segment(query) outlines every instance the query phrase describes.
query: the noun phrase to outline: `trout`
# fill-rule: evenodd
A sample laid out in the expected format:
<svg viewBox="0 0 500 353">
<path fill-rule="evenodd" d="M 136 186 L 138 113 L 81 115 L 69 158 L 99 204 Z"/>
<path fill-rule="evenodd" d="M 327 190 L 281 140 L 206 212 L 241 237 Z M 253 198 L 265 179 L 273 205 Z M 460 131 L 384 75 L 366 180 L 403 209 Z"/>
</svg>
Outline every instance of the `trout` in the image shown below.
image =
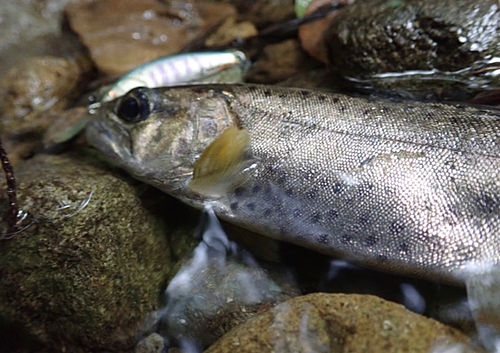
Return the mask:
<svg viewBox="0 0 500 353">
<path fill-rule="evenodd" d="M 256 85 L 199 85 L 157 89 L 137 88 L 119 99 L 103 104 L 87 131 L 88 140 L 110 160 L 138 179 L 152 185 L 194 207 L 210 206 L 221 219 L 258 233 L 309 248 L 325 254 L 341 257 L 385 271 L 463 284 L 470 266 L 492 266 L 500 263 L 500 110 L 458 104 L 400 102 L 370 98 L 357 98 L 344 95 L 309 90 Z"/>
</svg>

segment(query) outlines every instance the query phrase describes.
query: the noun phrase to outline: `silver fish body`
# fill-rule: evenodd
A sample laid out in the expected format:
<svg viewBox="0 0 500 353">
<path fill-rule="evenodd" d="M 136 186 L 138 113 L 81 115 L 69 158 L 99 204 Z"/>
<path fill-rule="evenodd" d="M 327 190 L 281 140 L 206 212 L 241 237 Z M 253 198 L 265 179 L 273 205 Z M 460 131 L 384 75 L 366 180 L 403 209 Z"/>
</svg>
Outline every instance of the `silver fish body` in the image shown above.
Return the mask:
<svg viewBox="0 0 500 353">
<path fill-rule="evenodd" d="M 221 218 L 253 231 L 310 248 L 327 254 L 345 257 L 387 271 L 463 283 L 468 266 L 487 266 L 500 263 L 500 111 L 461 105 L 434 103 L 401 103 L 305 90 L 251 85 L 215 85 L 135 90 L 118 100 L 102 106 L 96 120 L 88 127 L 87 136 L 94 146 L 134 176 L 196 207 L 210 204 Z M 227 185 L 226 192 L 211 197 L 190 190 L 194 167 L 205 149 L 230 126 L 236 126 L 249 132 L 248 165 Z M 133 99 L 141 106 L 135 119 L 123 119 L 123 106 Z"/>
</svg>

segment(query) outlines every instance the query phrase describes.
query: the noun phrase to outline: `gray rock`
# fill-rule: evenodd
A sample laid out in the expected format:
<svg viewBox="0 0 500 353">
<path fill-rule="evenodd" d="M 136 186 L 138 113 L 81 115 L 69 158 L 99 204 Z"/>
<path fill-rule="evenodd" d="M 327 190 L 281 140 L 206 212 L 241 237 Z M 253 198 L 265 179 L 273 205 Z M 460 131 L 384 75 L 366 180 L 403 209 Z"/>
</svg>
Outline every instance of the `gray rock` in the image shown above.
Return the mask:
<svg viewBox="0 0 500 353">
<path fill-rule="evenodd" d="M 268 309 L 281 302 L 299 295 L 299 291 L 290 272 L 282 265 L 261 262 L 257 262 L 252 255 L 233 242 L 228 240 L 224 231 L 212 212 L 208 218 L 203 234 L 203 240 L 195 250 L 192 257 L 170 282 L 166 292 L 167 303 L 165 308 L 160 311 L 159 333 L 173 343 L 185 347 L 207 347 L 228 331 L 259 313 Z"/>
</svg>

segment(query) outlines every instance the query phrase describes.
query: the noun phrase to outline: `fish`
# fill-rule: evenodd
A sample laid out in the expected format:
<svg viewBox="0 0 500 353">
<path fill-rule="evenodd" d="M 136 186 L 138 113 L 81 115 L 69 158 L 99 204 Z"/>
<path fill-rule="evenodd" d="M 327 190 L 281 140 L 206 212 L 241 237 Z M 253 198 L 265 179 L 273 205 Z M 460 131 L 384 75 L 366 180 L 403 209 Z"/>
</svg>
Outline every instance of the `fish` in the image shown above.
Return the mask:
<svg viewBox="0 0 500 353">
<path fill-rule="evenodd" d="M 238 50 L 229 50 L 217 52 L 199 52 L 174 55 L 158 59 L 138 67 L 122 77 L 113 85 L 102 94 L 101 102 L 106 102 L 117 98 L 123 95 L 132 89 L 138 87 L 148 87 L 152 88 L 192 83 L 233 83 L 242 82 L 245 71 L 248 69 L 249 63 L 244 53 Z"/>
<path fill-rule="evenodd" d="M 468 275 L 467 268 L 500 264 L 500 109 L 462 104 L 406 102 L 301 89 L 249 84 L 231 85 L 199 85 L 154 89 L 136 88 L 120 99 L 103 104 L 87 129 L 87 140 L 110 161 L 135 177 L 196 208 L 211 207 L 219 218 L 254 232 L 387 272 L 463 285 Z"/>
<path fill-rule="evenodd" d="M 250 68 L 250 63 L 243 52 L 236 50 L 227 50 L 227 51 L 191 53 L 174 55 L 158 59 L 138 67 L 122 77 L 110 87 L 103 87 L 90 97 L 91 103 L 87 109 L 91 115 L 103 102 L 107 102 L 120 97 L 132 89 L 138 87 L 159 87 L 198 83 L 239 83 L 244 81 L 245 72 Z M 86 117 L 72 121 L 68 124 L 61 124 L 52 126 L 51 130 L 45 134 L 44 143 L 46 150 L 51 149 L 74 138 L 82 132 L 90 119 L 87 115 Z"/>
</svg>

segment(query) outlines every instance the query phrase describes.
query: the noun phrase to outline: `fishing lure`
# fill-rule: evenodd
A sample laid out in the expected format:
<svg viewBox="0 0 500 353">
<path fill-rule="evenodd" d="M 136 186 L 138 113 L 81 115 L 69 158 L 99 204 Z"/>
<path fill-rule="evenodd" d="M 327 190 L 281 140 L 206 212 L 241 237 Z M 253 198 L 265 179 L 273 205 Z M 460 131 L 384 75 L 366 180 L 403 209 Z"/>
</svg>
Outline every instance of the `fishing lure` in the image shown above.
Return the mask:
<svg viewBox="0 0 500 353">
<path fill-rule="evenodd" d="M 245 72 L 248 67 L 248 62 L 244 53 L 237 50 L 230 50 L 219 52 L 204 52 L 180 54 L 163 58 L 150 62 L 135 69 L 125 75 L 113 85 L 110 89 L 105 92 L 101 102 L 106 102 L 117 98 L 123 95 L 132 89 L 138 87 L 145 87 L 152 88 L 166 86 L 170 86 L 193 83 L 238 83 L 243 81 L 243 77 Z"/>
</svg>

